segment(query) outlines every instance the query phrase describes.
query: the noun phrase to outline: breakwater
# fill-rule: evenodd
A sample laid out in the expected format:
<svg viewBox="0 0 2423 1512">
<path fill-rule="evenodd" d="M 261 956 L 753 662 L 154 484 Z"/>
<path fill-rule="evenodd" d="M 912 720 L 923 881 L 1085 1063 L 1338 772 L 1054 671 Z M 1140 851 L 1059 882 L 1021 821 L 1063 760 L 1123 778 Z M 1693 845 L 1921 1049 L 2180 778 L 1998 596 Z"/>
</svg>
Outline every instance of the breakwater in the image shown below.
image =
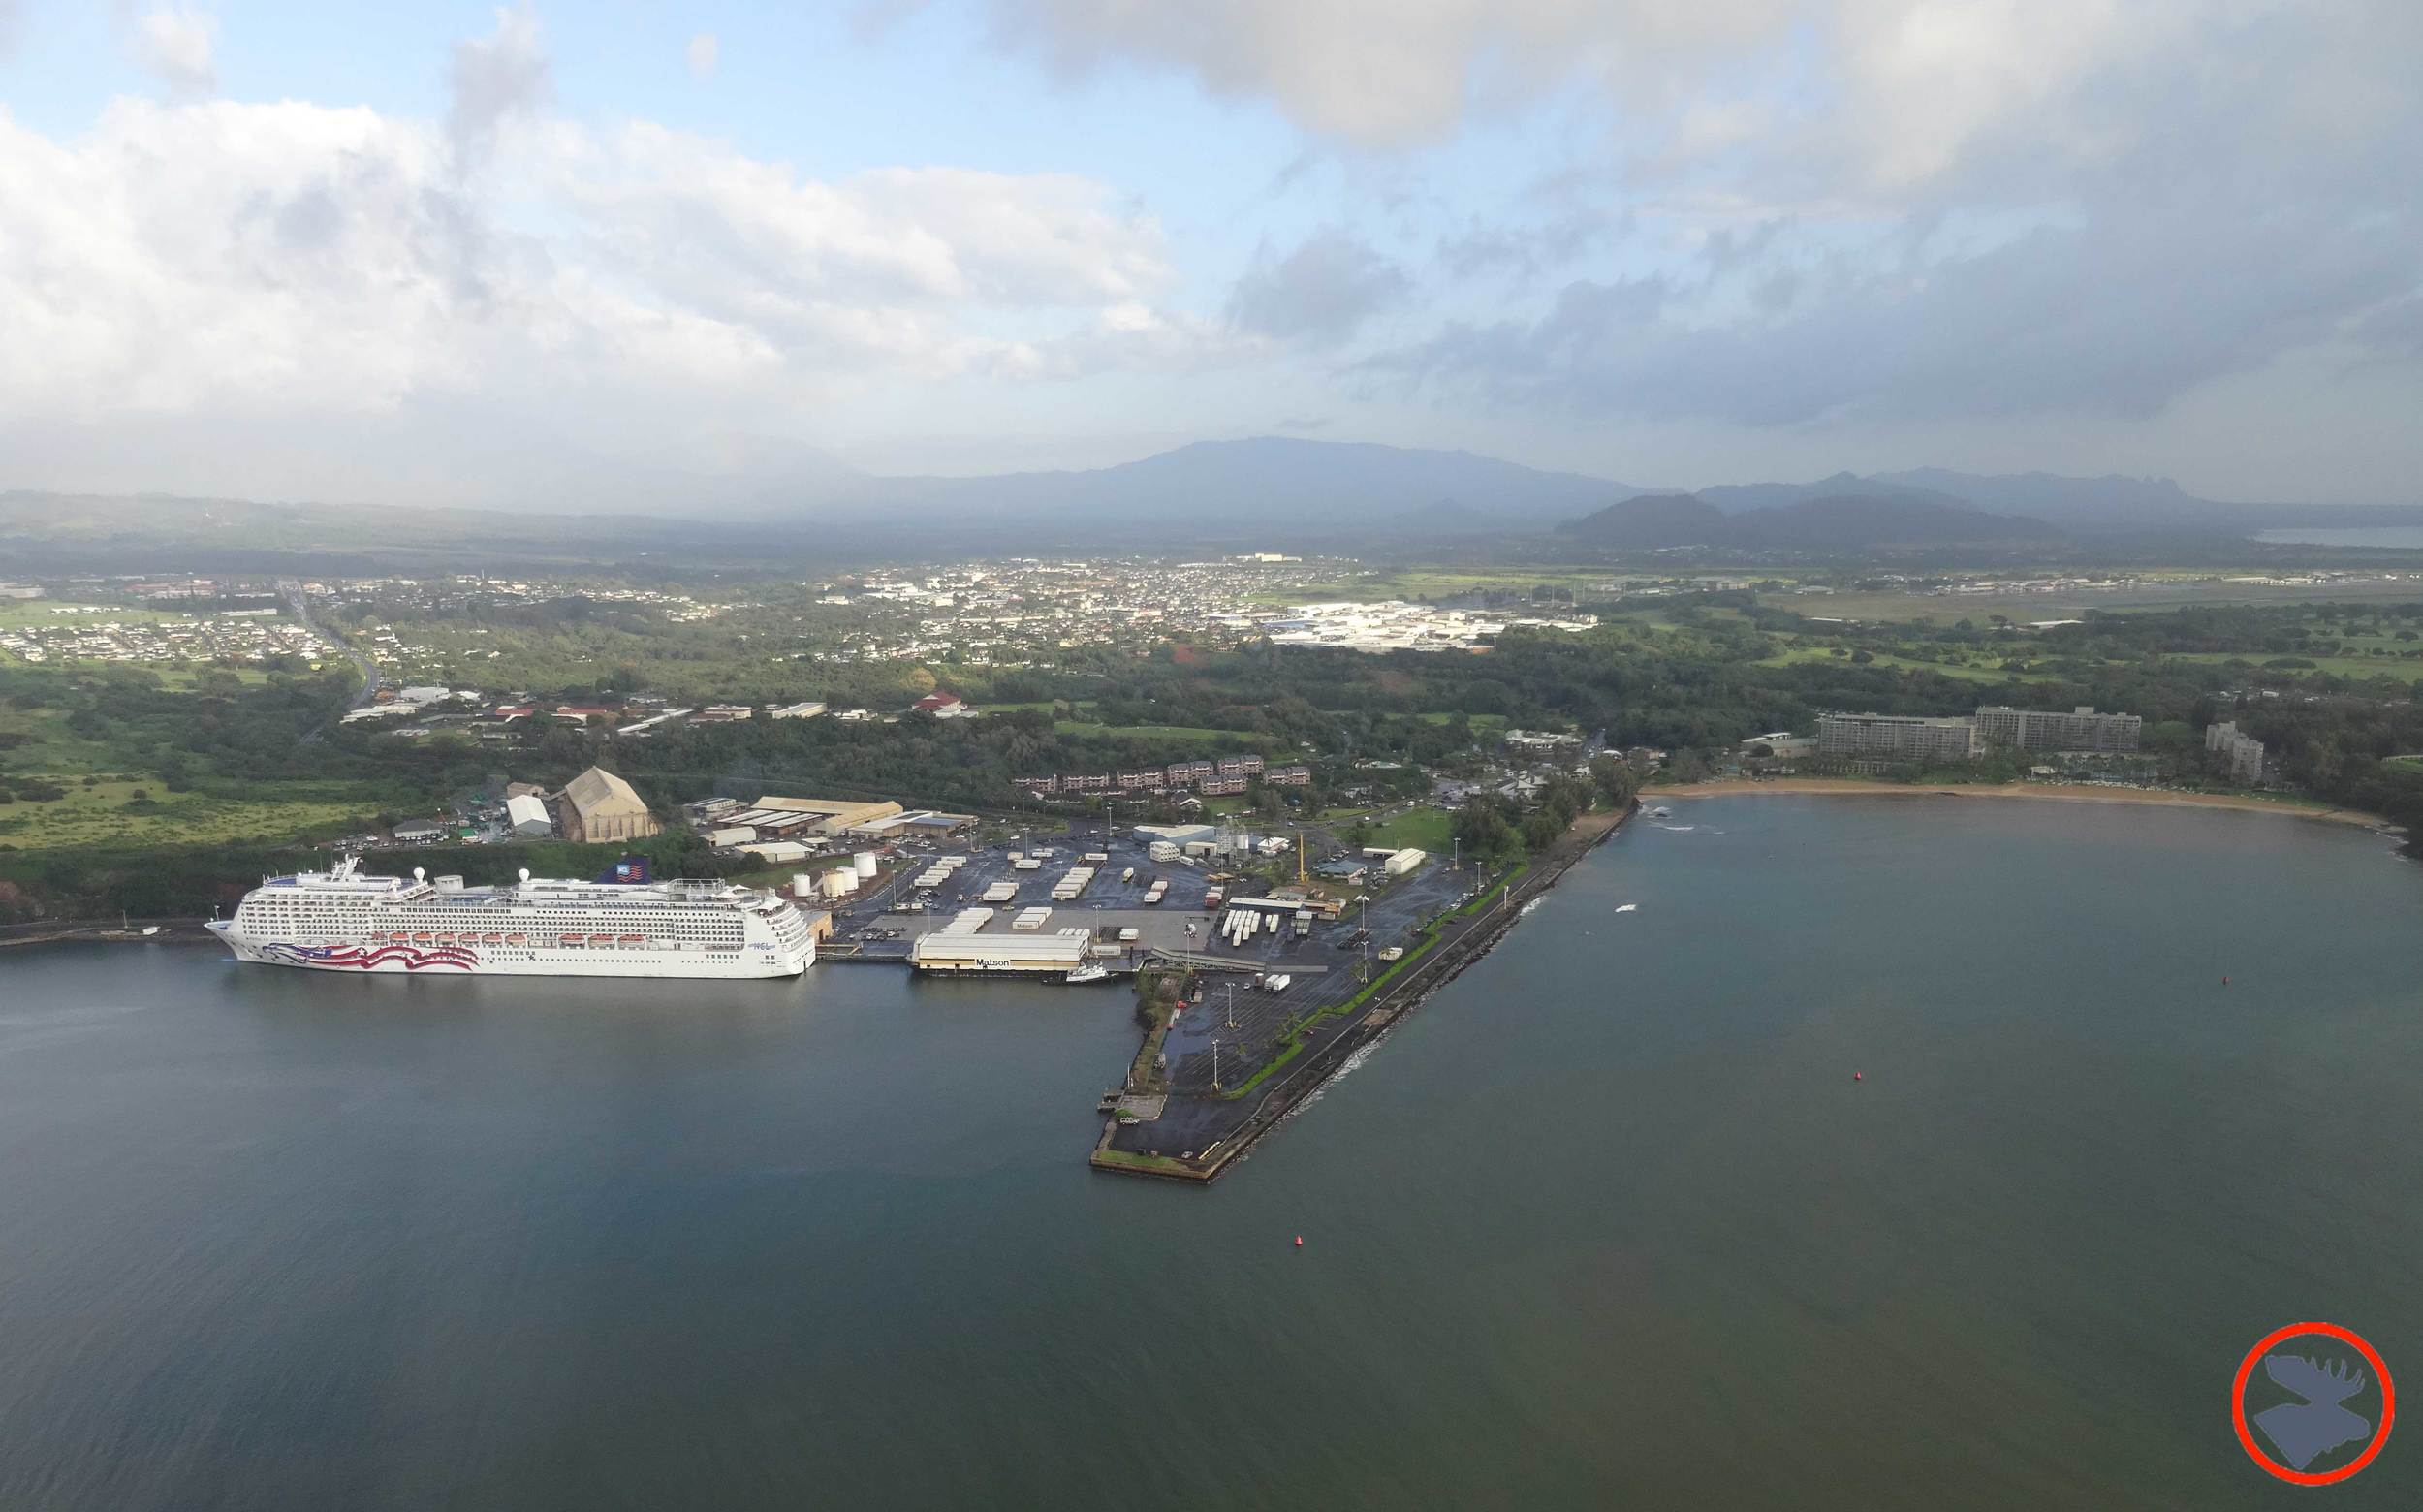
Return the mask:
<svg viewBox="0 0 2423 1512">
<path fill-rule="evenodd" d="M 1505 937 L 1527 904 L 1539 898 L 1575 865 L 1639 810 L 1637 803 L 1620 812 L 1585 815 L 1538 858 L 1495 877 L 1473 898 L 1432 921 L 1402 960 L 1340 1002 L 1312 1006 L 1293 1048 L 1275 1057 L 1239 1088 L 1192 1096 L 1170 1095 L 1135 1085 L 1150 1057 L 1140 1054 L 1131 1072 L 1126 1097 L 1106 1096 L 1107 1118 L 1088 1161 L 1097 1171 L 1208 1184 L 1227 1172 L 1258 1142 L 1305 1107 L 1328 1082 Z M 1120 1106 L 1149 1109 L 1151 1118 L 1122 1118 Z M 1148 1046 L 1162 1025 L 1148 1027 Z"/>
</svg>

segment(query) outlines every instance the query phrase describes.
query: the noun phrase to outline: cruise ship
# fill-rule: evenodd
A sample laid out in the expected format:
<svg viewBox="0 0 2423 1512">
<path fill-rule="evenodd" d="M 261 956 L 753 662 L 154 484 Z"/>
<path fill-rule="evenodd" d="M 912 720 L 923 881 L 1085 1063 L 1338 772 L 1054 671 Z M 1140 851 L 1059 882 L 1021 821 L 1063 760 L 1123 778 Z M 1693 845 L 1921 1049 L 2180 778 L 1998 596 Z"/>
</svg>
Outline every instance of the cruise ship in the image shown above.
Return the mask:
<svg viewBox="0 0 2423 1512">
<path fill-rule="evenodd" d="M 781 896 L 719 881 L 651 881 L 643 863 L 625 861 L 597 882 L 534 879 L 524 869 L 516 885 L 467 888 L 458 875 L 427 879 L 420 867 L 408 878 L 362 873 L 357 857 L 346 857 L 330 870 L 273 877 L 245 896 L 233 918 L 208 925 L 242 961 L 337 971 L 686 978 L 763 978 L 800 975 L 814 961 L 815 942 L 804 917 Z"/>
</svg>

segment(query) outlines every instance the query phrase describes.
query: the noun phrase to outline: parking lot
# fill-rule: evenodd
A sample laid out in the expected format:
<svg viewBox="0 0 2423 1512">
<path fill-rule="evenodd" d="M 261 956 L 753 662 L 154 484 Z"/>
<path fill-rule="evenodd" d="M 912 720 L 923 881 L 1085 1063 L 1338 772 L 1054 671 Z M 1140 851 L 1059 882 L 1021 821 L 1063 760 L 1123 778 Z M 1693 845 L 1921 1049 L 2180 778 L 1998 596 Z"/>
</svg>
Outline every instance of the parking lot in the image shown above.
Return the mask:
<svg viewBox="0 0 2423 1512">
<path fill-rule="evenodd" d="M 836 935 L 859 942 L 870 958 L 897 960 L 920 935 L 945 926 L 963 908 L 989 906 L 996 910 L 980 933 L 1011 935 L 1011 921 L 1025 907 L 1050 907 L 1042 933 L 1082 926 L 1100 943 L 1117 943 L 1121 929 L 1138 931 L 1124 954 L 1104 962 L 1119 970 L 1133 968 L 1151 950 L 1183 951 L 1251 965 L 1264 975 L 1284 974 L 1291 979 L 1284 993 L 1267 993 L 1248 988 L 1253 974 L 1240 973 L 1234 1012 L 1240 1030 L 1228 1031 L 1228 992 L 1219 990 L 1219 1026 L 1224 1047 L 1223 1078 L 1230 1055 L 1251 1055 L 1256 1063 L 1288 1016 L 1350 995 L 1359 984 L 1364 920 L 1368 913 L 1372 952 L 1405 942 L 1414 928 L 1451 901 L 1457 890 L 1436 862 L 1333 921 L 1316 919 L 1309 936 L 1298 937 L 1291 923 L 1260 932 L 1242 947 L 1229 946 L 1201 903 L 1216 866 L 1149 861 L 1145 846 L 1122 832 L 1108 837 L 1091 828 L 1072 833 L 1031 835 L 997 845 L 909 847 L 888 861 L 884 881 L 836 911 Z M 1190 1010 L 1171 1038 L 1172 1070 L 1191 1076 L 1199 1055 L 1201 1084 L 1210 1087 L 1212 1026 L 1207 1017 Z M 1075 900 L 1054 900 L 1051 890 L 1071 867 L 1093 865 L 1096 876 Z M 919 889 L 916 880 L 942 858 L 965 857 L 935 888 Z M 1008 901 L 987 903 L 983 894 L 999 882 L 1015 883 L 1019 892 Z M 1147 905 L 1145 893 L 1157 878 L 1168 882 L 1163 903 Z M 1013 852 L 1042 863 L 1032 870 L 1016 869 Z M 1261 884 L 1248 882 L 1237 897 L 1259 895 Z M 922 903 L 921 911 L 899 911 L 899 904 Z M 1086 863 L 1087 853 L 1104 853 L 1106 861 Z"/>
</svg>

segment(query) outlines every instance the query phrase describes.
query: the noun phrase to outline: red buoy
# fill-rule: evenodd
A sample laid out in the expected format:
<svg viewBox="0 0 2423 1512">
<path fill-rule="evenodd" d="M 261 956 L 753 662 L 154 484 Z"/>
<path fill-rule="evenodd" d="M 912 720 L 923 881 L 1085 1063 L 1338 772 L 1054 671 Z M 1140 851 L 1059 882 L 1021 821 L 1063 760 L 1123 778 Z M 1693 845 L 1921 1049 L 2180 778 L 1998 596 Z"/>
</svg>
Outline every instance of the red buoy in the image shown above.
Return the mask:
<svg viewBox="0 0 2423 1512">
<path fill-rule="evenodd" d="M 1301 1235 L 1295 1237 L 1294 1243 L 1294 1246 L 1300 1248 L 1304 1245 L 1304 1241 Z"/>
<path fill-rule="evenodd" d="M 2229 985 L 2229 979 L 2226 975 L 2221 979 L 2222 985 L 2226 986 Z"/>
<path fill-rule="evenodd" d="M 1854 1082 L 1864 1080 L 1864 1073 L 1855 1070 L 1854 1075 Z"/>
</svg>

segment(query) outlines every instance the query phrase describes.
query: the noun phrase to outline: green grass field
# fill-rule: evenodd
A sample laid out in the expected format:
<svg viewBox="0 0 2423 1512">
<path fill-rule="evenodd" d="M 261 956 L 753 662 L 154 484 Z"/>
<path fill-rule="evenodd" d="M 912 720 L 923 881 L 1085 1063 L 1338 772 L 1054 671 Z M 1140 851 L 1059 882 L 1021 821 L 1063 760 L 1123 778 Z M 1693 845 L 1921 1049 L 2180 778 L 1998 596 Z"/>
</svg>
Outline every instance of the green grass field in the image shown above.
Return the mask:
<svg viewBox="0 0 2423 1512">
<path fill-rule="evenodd" d="M 2384 676 L 2406 684 L 2423 680 L 2423 660 L 2343 656 L 2300 658 L 2312 662 L 2313 671 L 2337 677 L 2359 679 Z M 2247 662 L 2258 668 L 2275 657 L 2243 653 L 2172 653 L 2163 657 L 2167 661 L 2220 665 L 2235 661 Z"/>
<path fill-rule="evenodd" d="M 2411 601 L 2423 597 L 2423 584 L 2410 582 L 2280 585 L 2232 583 L 2213 579 L 2167 577 L 2126 588 L 2039 595 L 2025 594 L 1959 596 L 1904 592 L 1761 593 L 1759 606 L 1812 616 L 1879 621 L 1930 620 L 1948 625 L 1967 618 L 1983 628 L 1998 613 L 2017 624 L 2084 617 L 2090 611 L 2116 613 L 2171 610 L 2200 605 L 2275 605 L 2326 602 Z"/>
<path fill-rule="evenodd" d="M 170 794 L 157 778 L 110 778 L 85 787 L 82 777 L 52 776 L 67 785 L 66 796 L 51 802 L 17 801 L 0 805 L 0 840 L 22 849 L 67 846 L 103 847 L 215 843 L 245 839 L 282 839 L 336 831 L 381 807 L 377 791 L 347 783 L 287 784 L 273 799 L 235 799 L 197 792 Z"/>
<path fill-rule="evenodd" d="M 1086 720 L 1058 720 L 1054 727 L 1057 734 L 1092 737 L 1126 737 L 1207 742 L 1246 739 L 1243 732 L 1197 727 L 1167 725 L 1114 726 Z"/>
<path fill-rule="evenodd" d="M 1506 716 L 1498 714 L 1467 714 L 1469 728 L 1477 734 L 1501 734 L 1509 722 Z M 1451 723 L 1456 716 L 1452 711 L 1432 710 L 1420 713 L 1417 717 L 1433 724 L 1444 725 Z"/>
<path fill-rule="evenodd" d="M 1444 855 L 1450 848 L 1453 817 L 1450 813 L 1425 804 L 1372 827 L 1371 845 L 1410 846 Z"/>
<path fill-rule="evenodd" d="M 1875 653 L 1870 665 L 1898 670 L 1926 671 L 1960 679 L 1999 684 L 2014 676 L 1998 666 L 1970 666 L 1929 662 L 1884 653 Z M 1818 662 L 1851 666 L 1848 656 L 1837 657 L 1829 646 L 1795 646 L 1781 652 L 1756 661 L 1751 665 L 1777 667 Z"/>
<path fill-rule="evenodd" d="M 66 601 L 42 599 L 38 600 L 0 600 L 0 629 L 60 628 L 99 622 L 161 622 L 188 618 L 183 613 L 122 605 L 80 605 Z M 90 609 L 92 613 L 56 613 L 68 608 Z"/>
</svg>

